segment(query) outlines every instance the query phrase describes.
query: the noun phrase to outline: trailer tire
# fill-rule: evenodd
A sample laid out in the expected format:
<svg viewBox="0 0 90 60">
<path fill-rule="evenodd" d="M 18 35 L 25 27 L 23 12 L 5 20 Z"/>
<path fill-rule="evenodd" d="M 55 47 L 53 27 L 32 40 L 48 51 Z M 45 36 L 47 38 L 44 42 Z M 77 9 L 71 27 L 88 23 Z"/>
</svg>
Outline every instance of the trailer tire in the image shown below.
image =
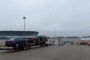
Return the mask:
<svg viewBox="0 0 90 60">
<path fill-rule="evenodd" d="M 21 50 L 24 50 L 24 47 L 21 47 Z"/>
<path fill-rule="evenodd" d="M 45 45 L 48 46 L 48 44 Z"/>
<path fill-rule="evenodd" d="M 26 50 L 30 49 L 30 47 L 28 46 L 26 46 Z"/>
<path fill-rule="evenodd" d="M 17 51 L 16 47 L 14 50 L 15 51 Z"/>
<path fill-rule="evenodd" d="M 29 48 L 26 46 L 24 46 L 24 50 L 27 50 Z"/>
<path fill-rule="evenodd" d="M 42 45 L 39 46 L 42 47 Z"/>
<path fill-rule="evenodd" d="M 30 44 L 29 46 L 29 50 L 31 48 Z"/>
<path fill-rule="evenodd" d="M 27 45 L 26 48 L 25 46 L 26 50 L 28 49 Z"/>
<path fill-rule="evenodd" d="M 20 48 L 20 46 L 18 49 L 19 52 Z"/>
</svg>

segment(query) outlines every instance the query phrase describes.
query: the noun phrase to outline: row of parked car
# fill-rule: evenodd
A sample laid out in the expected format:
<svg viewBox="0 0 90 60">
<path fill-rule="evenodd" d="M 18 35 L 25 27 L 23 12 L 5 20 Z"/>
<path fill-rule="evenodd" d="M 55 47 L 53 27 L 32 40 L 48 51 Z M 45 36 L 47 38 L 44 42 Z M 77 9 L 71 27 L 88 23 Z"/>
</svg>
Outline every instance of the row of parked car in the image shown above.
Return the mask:
<svg viewBox="0 0 90 60">
<path fill-rule="evenodd" d="M 25 46 L 27 50 L 27 46 L 29 50 L 31 46 L 37 46 L 38 45 L 43 46 L 43 45 L 47 46 L 52 44 L 49 40 L 48 41 L 46 36 L 35 36 L 37 37 L 33 36 L 29 36 L 31 37 L 24 37 L 10 38 L 7 42 L 6 40 L 5 45 L 9 47 L 13 47 L 14 51 L 15 50 L 19 49 L 17 50 L 22 49 L 24 49 Z"/>
</svg>

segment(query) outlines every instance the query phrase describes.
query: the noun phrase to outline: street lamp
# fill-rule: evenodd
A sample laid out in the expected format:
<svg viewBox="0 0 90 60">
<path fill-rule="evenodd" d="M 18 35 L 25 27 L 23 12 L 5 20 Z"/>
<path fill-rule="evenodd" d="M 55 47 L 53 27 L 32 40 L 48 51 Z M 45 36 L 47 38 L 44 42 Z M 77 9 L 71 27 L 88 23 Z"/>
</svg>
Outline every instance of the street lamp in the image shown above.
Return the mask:
<svg viewBox="0 0 90 60">
<path fill-rule="evenodd" d="M 53 47 L 55 42 L 56 36 L 56 26 L 55 28 L 55 36 L 53 38 Z"/>
<path fill-rule="evenodd" d="M 55 39 L 56 37 L 56 26 L 55 28 Z"/>
<path fill-rule="evenodd" d="M 23 17 L 24 21 L 24 37 L 25 35 L 25 21 L 26 17 Z"/>
</svg>

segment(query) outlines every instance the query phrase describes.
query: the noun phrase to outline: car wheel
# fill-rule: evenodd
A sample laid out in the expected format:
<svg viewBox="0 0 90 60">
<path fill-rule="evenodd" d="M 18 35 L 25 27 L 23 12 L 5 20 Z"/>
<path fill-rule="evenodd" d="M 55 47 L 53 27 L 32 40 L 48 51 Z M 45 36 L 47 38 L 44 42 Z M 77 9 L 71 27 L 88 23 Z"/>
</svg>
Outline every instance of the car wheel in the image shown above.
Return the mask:
<svg viewBox="0 0 90 60">
<path fill-rule="evenodd" d="M 28 44 L 28 42 L 25 43 Z"/>
<path fill-rule="evenodd" d="M 19 44 L 17 42 L 16 47 L 19 47 Z"/>
</svg>

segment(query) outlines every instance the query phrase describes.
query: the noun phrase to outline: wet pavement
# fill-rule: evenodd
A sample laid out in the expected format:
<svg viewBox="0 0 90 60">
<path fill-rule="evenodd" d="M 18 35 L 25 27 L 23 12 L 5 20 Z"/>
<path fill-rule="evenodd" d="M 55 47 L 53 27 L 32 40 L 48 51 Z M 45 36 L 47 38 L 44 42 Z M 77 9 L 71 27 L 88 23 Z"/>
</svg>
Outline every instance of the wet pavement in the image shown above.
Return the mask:
<svg viewBox="0 0 90 60">
<path fill-rule="evenodd" d="M 16 51 L 12 51 L 0 50 L 0 60 L 90 60 L 90 56 L 89 58 L 90 54 L 90 47 L 86 45 L 78 45 L 74 44 L 76 45 L 66 44 L 62 46 L 55 46 L 41 47 L 37 46 L 39 47 L 32 48 L 29 50 Z"/>
</svg>

